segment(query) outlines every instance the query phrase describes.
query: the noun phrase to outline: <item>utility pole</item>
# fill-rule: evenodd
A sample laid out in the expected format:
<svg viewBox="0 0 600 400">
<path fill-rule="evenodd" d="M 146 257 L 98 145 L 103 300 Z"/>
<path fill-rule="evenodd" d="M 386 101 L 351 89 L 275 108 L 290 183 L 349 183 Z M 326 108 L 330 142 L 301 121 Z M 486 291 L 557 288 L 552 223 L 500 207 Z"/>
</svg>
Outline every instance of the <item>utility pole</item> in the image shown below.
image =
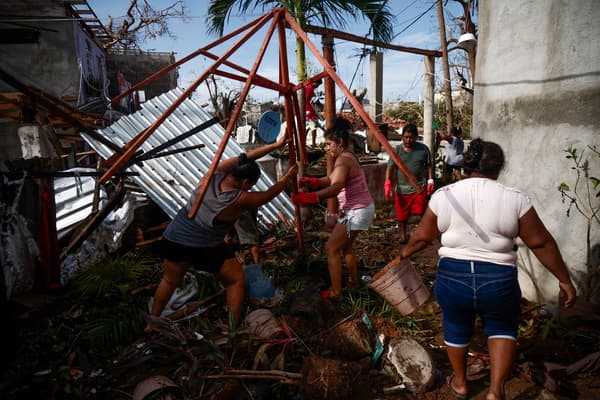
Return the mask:
<svg viewBox="0 0 600 400">
<path fill-rule="evenodd" d="M 424 56 L 425 77 L 424 80 L 424 90 L 423 113 L 424 143 L 427 145 L 431 152 L 435 152 L 435 136 L 432 131 L 433 119 L 434 96 L 435 92 L 434 88 L 435 84 L 435 60 L 433 56 Z"/>
<path fill-rule="evenodd" d="M 438 0 L 437 3 L 438 19 L 440 34 L 440 39 L 442 54 L 442 67 L 444 78 L 444 88 L 445 98 L 447 134 L 452 135 L 453 119 L 452 93 L 448 57 L 448 45 L 446 37 L 446 30 L 442 0 Z"/>
</svg>

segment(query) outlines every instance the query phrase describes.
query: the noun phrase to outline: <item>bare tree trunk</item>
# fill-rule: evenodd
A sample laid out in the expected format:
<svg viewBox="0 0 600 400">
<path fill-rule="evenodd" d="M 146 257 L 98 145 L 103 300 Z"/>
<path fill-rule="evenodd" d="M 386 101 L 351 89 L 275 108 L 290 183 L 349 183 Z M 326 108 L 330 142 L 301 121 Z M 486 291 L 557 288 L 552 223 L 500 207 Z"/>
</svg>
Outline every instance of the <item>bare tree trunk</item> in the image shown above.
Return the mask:
<svg viewBox="0 0 600 400">
<path fill-rule="evenodd" d="M 471 10 L 474 6 L 472 0 L 454 0 L 459 3 L 460 3 L 463 9 L 463 14 L 464 18 L 462 26 L 462 33 L 470 33 L 476 36 L 476 27 L 472 20 L 471 15 Z M 469 67 L 471 71 L 471 82 L 468 83 L 472 89 L 474 87 L 476 66 L 476 52 L 477 47 L 475 46 L 466 50 L 468 55 L 468 59 Z"/>
<path fill-rule="evenodd" d="M 450 76 L 447 45 L 448 45 L 446 37 L 446 28 L 442 0 L 438 0 L 437 8 L 438 14 L 438 19 L 440 34 L 440 40 L 442 52 L 442 67 L 444 78 L 445 106 L 446 104 L 446 122 L 448 135 L 452 135 L 453 121 L 452 93 Z"/>
</svg>

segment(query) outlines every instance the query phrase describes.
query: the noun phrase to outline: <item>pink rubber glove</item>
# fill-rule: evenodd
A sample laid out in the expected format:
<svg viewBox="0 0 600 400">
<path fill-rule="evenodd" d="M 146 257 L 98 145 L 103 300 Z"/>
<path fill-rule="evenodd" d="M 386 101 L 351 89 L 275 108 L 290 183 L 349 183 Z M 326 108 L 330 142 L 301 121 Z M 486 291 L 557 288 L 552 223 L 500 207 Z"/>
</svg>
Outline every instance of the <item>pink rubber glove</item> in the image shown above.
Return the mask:
<svg viewBox="0 0 600 400">
<path fill-rule="evenodd" d="M 308 204 L 318 204 L 319 202 L 318 197 L 316 192 L 310 192 L 304 193 L 300 192 L 298 193 L 292 193 L 291 198 L 293 203 L 297 205 L 302 206 Z"/>
<path fill-rule="evenodd" d="M 427 183 L 426 192 L 429 197 L 432 193 L 433 193 L 435 188 L 434 184 L 434 180 L 432 179 L 428 179 Z"/>
<path fill-rule="evenodd" d="M 320 187 L 319 183 L 319 179 L 314 177 L 301 177 L 298 181 L 299 186 L 303 187 L 305 186 L 312 190 L 316 189 Z"/>
<path fill-rule="evenodd" d="M 393 197 L 392 184 L 390 179 L 386 179 L 384 183 L 384 194 L 386 201 L 391 201 Z"/>
</svg>

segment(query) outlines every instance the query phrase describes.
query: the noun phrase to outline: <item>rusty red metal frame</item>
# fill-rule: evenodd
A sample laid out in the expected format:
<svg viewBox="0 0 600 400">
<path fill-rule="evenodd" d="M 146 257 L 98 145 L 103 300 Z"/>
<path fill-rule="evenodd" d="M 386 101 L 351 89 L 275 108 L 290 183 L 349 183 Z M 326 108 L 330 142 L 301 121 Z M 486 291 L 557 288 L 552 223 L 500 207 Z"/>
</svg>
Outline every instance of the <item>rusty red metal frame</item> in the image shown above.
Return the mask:
<svg viewBox="0 0 600 400">
<path fill-rule="evenodd" d="M 285 29 L 284 18 L 282 17 L 283 9 L 277 13 L 278 37 L 280 45 L 279 52 L 279 73 L 280 83 L 287 88 L 284 98 L 285 106 L 286 128 L 286 136 L 293 139 L 289 148 L 289 161 L 290 165 L 297 162 L 296 151 L 300 149 L 299 153 L 303 166 L 307 162 L 304 143 L 302 139 L 304 135 L 300 134 L 299 125 L 299 111 L 297 107 L 297 97 L 291 87 L 288 71 L 287 50 L 285 34 Z M 300 207 L 295 204 L 296 226 L 296 232 L 299 248 L 304 250 L 302 225 Z M 297 181 L 292 181 L 292 189 L 295 194 L 298 190 Z"/>
<path fill-rule="evenodd" d="M 416 191 L 420 193 L 422 189 L 413 175 L 396 153 L 394 148 L 390 145 L 386 138 L 380 131 L 374 122 L 364 110 L 358 101 L 345 85 L 334 69 L 320 53 L 304 32 L 289 13 L 284 13 L 285 17 L 289 25 L 304 42 L 314 55 L 319 61 L 330 78 L 334 80 L 353 106 L 355 110 L 375 136 L 377 140 L 381 143 L 398 168 L 407 178 L 410 184 L 414 187 Z"/>
<path fill-rule="evenodd" d="M 245 82 L 242 92 L 231 117 L 228 122 L 224 135 L 205 178 L 205 183 L 198 193 L 188 214 L 188 218 L 193 218 L 198 211 L 206 191 L 208 183 L 212 178 L 236 123 L 252 84 L 279 91 L 284 97 L 286 115 L 286 136 L 290 139 L 289 158 L 290 165 L 296 163 L 298 158 L 306 165 L 306 154 L 304 132 L 304 119 L 301 114 L 296 92 L 311 83 L 325 77 L 331 78 L 346 96 L 356 111 L 386 150 L 396 165 L 407 177 L 412 186 L 418 191 L 422 190 L 413 176 L 358 101 L 350 92 L 333 68 L 325 59 L 285 8 L 277 8 L 262 17 L 196 51 L 156 73 L 131 88 L 133 91 L 156 79 L 177 66 L 201 54 L 216 60 L 213 64 L 152 124 L 123 147 L 124 152 L 109 168 L 100 179 L 101 183 L 105 182 L 114 174 L 126 166 L 137 150 L 166 118 L 211 74 L 223 76 L 232 79 Z M 323 66 L 324 71 L 294 86 L 289 80 L 285 28 L 290 27 L 303 41 Z M 235 51 L 270 20 L 272 22 L 251 70 L 239 66 L 227 60 Z M 257 72 L 274 32 L 278 27 L 278 38 L 280 43 L 279 60 L 280 69 L 279 84 L 257 74 Z M 246 34 L 235 42 L 220 58 L 207 50 L 247 30 Z M 303 248 L 299 207 L 296 205 L 296 228 L 300 248 Z M 246 73 L 247 77 L 219 70 L 222 64 L 242 73 Z M 126 92 L 112 99 L 113 104 L 127 94 Z M 293 182 L 293 191 L 297 192 L 297 184 Z"/>
<path fill-rule="evenodd" d="M 134 155 L 137 150 L 143 143 L 185 99 L 189 97 L 204 80 L 210 75 L 232 54 L 244 43 L 258 31 L 272 17 L 273 11 L 258 20 L 253 28 L 241 38 L 229 49 L 209 68 L 194 82 L 185 90 L 179 98 L 174 101 L 160 117 L 139 135 L 132 142 L 128 143 L 129 147 L 108 169 L 99 181 L 102 184 L 109 180 L 113 174 L 123 168 Z M 244 103 L 241 99 L 239 104 Z M 255 74 L 251 74 L 253 79 Z M 245 85 L 249 87 L 249 82 Z"/>
<path fill-rule="evenodd" d="M 232 131 L 234 129 L 250 88 L 267 48 L 277 24 L 277 20 L 275 18 L 271 24 L 252 68 L 241 93 L 235 108 L 228 122 L 223 139 L 222 139 L 211 164 L 207 172 L 204 185 L 202 185 L 194 202 L 188 214 L 188 218 L 193 218 L 196 214 L 215 171 L 223 153 Z M 279 15 L 277 9 L 272 15 Z M 257 24 L 259 28 L 265 23 L 261 25 Z M 253 28 L 251 32 L 256 31 Z M 244 37 L 244 41 L 248 38 Z"/>
<path fill-rule="evenodd" d="M 254 25 L 259 23 L 263 20 L 270 18 L 271 12 L 239 28 L 215 41 L 210 44 L 199 49 L 189 54 L 178 61 L 160 70 L 133 86 L 128 90 L 111 99 L 111 104 L 116 104 L 124 97 L 152 82 L 182 64 L 200 55 L 204 55 L 218 61 L 218 57 L 208 51 L 212 48 L 230 39 L 247 30 Z M 242 72 L 248 73 L 248 71 L 229 62 L 224 62 L 224 64 L 234 68 L 236 68 Z"/>
</svg>

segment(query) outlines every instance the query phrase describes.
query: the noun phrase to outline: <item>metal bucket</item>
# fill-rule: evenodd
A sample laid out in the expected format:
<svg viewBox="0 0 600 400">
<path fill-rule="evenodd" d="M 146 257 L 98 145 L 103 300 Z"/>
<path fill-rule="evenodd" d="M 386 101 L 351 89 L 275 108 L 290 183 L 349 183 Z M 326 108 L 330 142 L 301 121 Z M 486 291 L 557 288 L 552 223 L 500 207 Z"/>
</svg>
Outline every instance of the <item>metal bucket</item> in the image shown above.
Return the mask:
<svg viewBox="0 0 600 400">
<path fill-rule="evenodd" d="M 425 304 L 430 299 L 430 292 L 425 286 L 421 278 L 417 272 L 407 259 L 401 259 L 401 257 L 397 257 L 382 269 L 369 281 L 368 286 L 374 290 L 398 310 L 400 314 L 407 315 L 415 311 Z"/>
</svg>

